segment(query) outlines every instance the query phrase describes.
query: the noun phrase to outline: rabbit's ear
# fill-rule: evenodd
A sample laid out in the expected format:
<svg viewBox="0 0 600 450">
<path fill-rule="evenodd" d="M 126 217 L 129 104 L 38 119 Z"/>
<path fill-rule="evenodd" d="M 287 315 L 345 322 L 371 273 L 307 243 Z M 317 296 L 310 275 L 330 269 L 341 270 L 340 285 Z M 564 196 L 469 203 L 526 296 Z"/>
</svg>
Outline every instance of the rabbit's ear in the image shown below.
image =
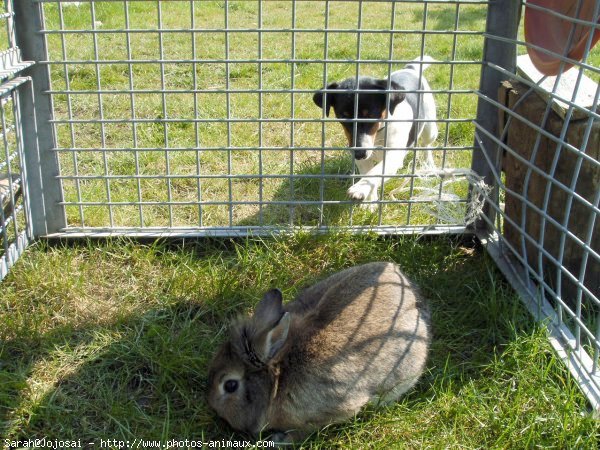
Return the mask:
<svg viewBox="0 0 600 450">
<path fill-rule="evenodd" d="M 267 333 L 263 349 L 264 347 L 263 354 L 266 356 L 267 360 L 271 360 L 283 346 L 287 338 L 290 324 L 290 313 L 286 312 L 275 327 L 274 327 Z"/>
<path fill-rule="evenodd" d="M 283 299 L 281 291 L 278 289 L 272 289 L 264 294 L 263 298 L 256 307 L 253 317 L 254 320 L 261 323 L 266 327 L 270 327 L 276 324 L 280 319 L 284 312 L 282 304 Z"/>
<path fill-rule="evenodd" d="M 262 332 L 257 333 L 253 343 L 254 348 L 261 354 L 262 360 L 266 362 L 272 359 L 283 345 L 287 338 L 290 322 L 290 314 L 283 311 L 282 300 L 282 293 L 277 289 L 272 289 L 266 293 L 256 309 L 253 319 L 257 326 Z"/>
<path fill-rule="evenodd" d="M 255 309 L 255 313 L 251 318 L 239 322 L 232 335 L 232 341 L 237 352 L 247 364 L 255 368 L 260 369 L 267 365 L 270 361 L 284 345 L 287 338 L 290 324 L 290 314 L 284 311 L 282 304 L 282 293 L 275 288 L 266 293 Z"/>
</svg>

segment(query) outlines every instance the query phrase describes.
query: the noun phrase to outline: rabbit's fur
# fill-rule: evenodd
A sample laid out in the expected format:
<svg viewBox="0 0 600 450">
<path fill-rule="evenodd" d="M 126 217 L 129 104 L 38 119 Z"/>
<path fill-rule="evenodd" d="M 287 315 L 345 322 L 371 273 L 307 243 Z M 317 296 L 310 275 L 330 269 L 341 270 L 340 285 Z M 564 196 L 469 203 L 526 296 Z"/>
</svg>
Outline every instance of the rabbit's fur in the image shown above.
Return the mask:
<svg viewBox="0 0 600 450">
<path fill-rule="evenodd" d="M 208 400 L 211 407 L 235 429 L 255 435 L 267 430 L 282 432 L 285 440 L 295 440 L 324 425 L 350 418 L 369 402 L 393 402 L 416 383 L 424 368 L 430 340 L 428 309 L 415 286 L 406 278 L 395 264 L 376 262 L 354 267 L 335 274 L 302 292 L 295 301 L 283 305 L 281 292 L 277 290 L 267 292 L 250 318 L 240 319 L 233 325 L 230 338 L 217 352 L 210 367 Z"/>
</svg>

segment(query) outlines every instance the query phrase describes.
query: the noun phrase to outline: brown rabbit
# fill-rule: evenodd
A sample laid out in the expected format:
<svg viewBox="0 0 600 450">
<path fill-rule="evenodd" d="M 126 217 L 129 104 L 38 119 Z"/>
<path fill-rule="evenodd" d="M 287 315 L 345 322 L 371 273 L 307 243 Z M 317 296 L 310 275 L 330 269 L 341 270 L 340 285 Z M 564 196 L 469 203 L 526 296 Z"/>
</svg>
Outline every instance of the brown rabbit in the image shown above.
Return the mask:
<svg viewBox="0 0 600 450">
<path fill-rule="evenodd" d="M 395 401 L 416 383 L 425 366 L 430 338 L 428 309 L 415 286 L 406 278 L 394 263 L 375 262 L 344 270 L 303 291 L 295 301 L 282 305 L 282 293 L 276 289 L 267 292 L 250 318 L 240 319 L 232 326 L 230 339 L 224 343 L 210 365 L 208 402 L 233 428 L 255 435 L 268 430 L 277 431 L 276 440 L 291 441 L 301 439 L 308 433 L 325 425 L 353 417 L 365 404 Z"/>
</svg>

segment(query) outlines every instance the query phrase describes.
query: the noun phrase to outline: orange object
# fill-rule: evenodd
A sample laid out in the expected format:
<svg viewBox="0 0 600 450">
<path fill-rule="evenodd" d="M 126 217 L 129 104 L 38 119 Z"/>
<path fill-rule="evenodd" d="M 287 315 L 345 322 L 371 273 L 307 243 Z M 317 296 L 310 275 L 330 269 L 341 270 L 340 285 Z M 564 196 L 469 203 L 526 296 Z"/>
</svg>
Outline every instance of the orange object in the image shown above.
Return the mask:
<svg viewBox="0 0 600 450">
<path fill-rule="evenodd" d="M 528 0 L 526 4 L 525 17 L 525 38 L 526 42 L 556 53 L 558 55 L 551 55 L 534 48 L 527 47 L 530 58 L 537 69 L 545 75 L 556 75 L 559 71 L 561 64 L 560 55 L 576 60 L 582 60 L 590 33 L 593 33 L 591 48 L 595 45 L 600 38 L 600 30 L 588 24 L 576 23 L 568 19 L 554 16 L 550 12 L 532 8 L 527 6 L 534 4 L 575 19 L 592 23 L 600 23 L 600 15 L 594 13 L 597 8 L 596 4 L 599 0 Z M 565 62 L 563 71 L 568 69 L 573 65 Z"/>
</svg>

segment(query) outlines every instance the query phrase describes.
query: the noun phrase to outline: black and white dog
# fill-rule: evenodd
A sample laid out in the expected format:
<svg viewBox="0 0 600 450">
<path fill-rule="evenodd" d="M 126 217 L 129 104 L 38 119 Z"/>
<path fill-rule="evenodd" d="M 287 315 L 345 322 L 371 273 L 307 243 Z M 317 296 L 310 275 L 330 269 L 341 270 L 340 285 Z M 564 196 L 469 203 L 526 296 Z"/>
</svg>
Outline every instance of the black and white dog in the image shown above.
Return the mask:
<svg viewBox="0 0 600 450">
<path fill-rule="evenodd" d="M 389 79 L 378 79 L 362 76 L 355 78 L 349 78 L 343 81 L 330 83 L 325 89 L 314 94 L 313 101 L 329 115 L 331 107 L 342 124 L 357 166 L 362 178 L 348 189 L 348 195 L 352 200 L 369 203 L 377 201 L 379 188 L 383 182 L 387 180 L 386 175 L 394 175 L 401 168 L 411 146 L 420 140 L 423 147 L 432 147 L 438 133 L 436 122 L 436 106 L 432 92 L 414 92 L 417 91 L 431 91 L 430 87 L 422 73 L 433 59 L 427 55 L 422 59 L 416 59 L 400 70 L 392 73 Z M 435 167 L 431 150 L 427 150 L 427 165 L 431 168 Z"/>
</svg>

